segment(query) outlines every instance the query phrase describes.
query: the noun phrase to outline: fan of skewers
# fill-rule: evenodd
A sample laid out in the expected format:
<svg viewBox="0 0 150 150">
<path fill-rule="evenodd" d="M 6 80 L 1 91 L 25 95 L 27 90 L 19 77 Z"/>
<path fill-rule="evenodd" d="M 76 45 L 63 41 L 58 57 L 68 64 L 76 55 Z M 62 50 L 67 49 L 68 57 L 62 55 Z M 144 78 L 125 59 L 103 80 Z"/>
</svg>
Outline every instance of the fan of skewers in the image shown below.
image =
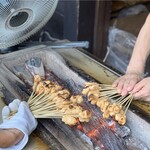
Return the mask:
<svg viewBox="0 0 150 150">
<path fill-rule="evenodd" d="M 71 95 L 70 91 L 64 88 L 57 83 L 49 80 L 42 80 L 40 76 L 39 75 L 35 75 L 34 78 L 33 91 L 27 102 L 31 111 L 35 117 L 36 118 L 61 118 L 64 123 L 69 125 L 71 126 L 76 125 L 79 121 L 82 122 L 87 122 L 90 120 L 92 113 L 88 110 L 84 109 L 81 105 L 82 101 L 83 103 L 83 99 L 82 95 Z"/>
<path fill-rule="evenodd" d="M 111 117 L 121 125 L 124 125 L 126 122 L 126 113 L 133 99 L 133 95 L 131 94 L 126 95 L 128 96 L 122 96 L 118 94 L 116 89 L 111 86 L 113 85 L 99 84 L 95 82 L 85 82 L 85 86 L 82 92 L 87 98 L 90 103 L 94 105 L 97 105 L 100 109 L 103 114 L 103 118 L 107 119 L 110 117 Z"/>
</svg>

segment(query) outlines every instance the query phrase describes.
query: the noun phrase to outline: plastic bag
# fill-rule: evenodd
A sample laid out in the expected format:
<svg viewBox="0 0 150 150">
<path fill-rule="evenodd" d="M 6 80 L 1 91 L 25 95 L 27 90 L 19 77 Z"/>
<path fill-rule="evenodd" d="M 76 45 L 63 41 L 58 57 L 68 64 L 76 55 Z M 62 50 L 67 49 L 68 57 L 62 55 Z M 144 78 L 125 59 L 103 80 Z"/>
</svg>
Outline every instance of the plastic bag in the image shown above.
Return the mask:
<svg viewBox="0 0 150 150">
<path fill-rule="evenodd" d="M 127 66 L 131 57 L 134 46 L 136 41 L 136 37 L 132 34 L 122 30 L 115 28 L 110 28 L 109 33 L 108 46 L 108 50 L 106 55 L 104 59 L 104 62 L 109 65 L 116 69 L 122 73 L 125 73 Z"/>
</svg>

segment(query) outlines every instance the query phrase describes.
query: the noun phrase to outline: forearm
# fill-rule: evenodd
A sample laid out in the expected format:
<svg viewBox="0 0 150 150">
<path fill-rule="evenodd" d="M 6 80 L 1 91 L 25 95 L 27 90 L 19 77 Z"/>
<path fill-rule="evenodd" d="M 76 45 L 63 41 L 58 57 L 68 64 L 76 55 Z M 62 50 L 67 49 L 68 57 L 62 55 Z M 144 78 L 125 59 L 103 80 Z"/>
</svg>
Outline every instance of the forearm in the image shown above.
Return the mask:
<svg viewBox="0 0 150 150">
<path fill-rule="evenodd" d="M 0 148 L 4 148 L 12 146 L 16 144 L 22 139 L 24 135 L 20 130 L 14 129 L 5 129 L 7 130 L 0 129 Z"/>
<path fill-rule="evenodd" d="M 136 43 L 134 47 L 132 56 L 127 69 L 127 73 L 130 72 L 135 71 L 137 73 L 143 73 L 144 71 L 146 61 L 148 56 L 150 52 L 150 14 L 149 14 L 138 36 Z"/>
</svg>

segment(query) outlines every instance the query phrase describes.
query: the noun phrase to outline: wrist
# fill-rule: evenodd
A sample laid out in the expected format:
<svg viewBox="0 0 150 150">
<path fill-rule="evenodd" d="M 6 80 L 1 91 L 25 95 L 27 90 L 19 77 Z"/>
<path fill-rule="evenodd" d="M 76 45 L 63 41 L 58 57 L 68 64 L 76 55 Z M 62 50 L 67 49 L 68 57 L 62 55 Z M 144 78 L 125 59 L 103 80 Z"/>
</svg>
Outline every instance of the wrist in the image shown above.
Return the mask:
<svg viewBox="0 0 150 150">
<path fill-rule="evenodd" d="M 141 79 L 145 78 L 144 77 L 144 73 L 138 72 L 133 70 L 131 71 L 132 70 L 126 72 L 127 75 L 135 75 L 139 77 Z"/>
<path fill-rule="evenodd" d="M 24 134 L 19 130 L 12 128 L 8 129 L 0 129 L 0 146 L 1 148 L 5 148 L 15 145 L 20 141 L 21 141 L 21 140 L 24 136 Z"/>
<path fill-rule="evenodd" d="M 11 134 L 14 139 L 14 141 L 13 145 L 15 145 L 20 141 L 22 141 L 20 140 L 24 137 L 24 133 L 21 131 L 15 128 L 9 128 L 11 129 L 7 129 L 10 134 Z"/>
<path fill-rule="evenodd" d="M 126 74 L 135 74 L 143 76 L 144 72 L 144 67 L 139 67 L 138 64 L 137 66 L 130 66 L 127 67 Z M 138 67 L 139 68 L 135 68 L 137 67 L 138 66 Z"/>
<path fill-rule="evenodd" d="M 23 138 L 24 134 L 23 132 L 15 128 L 12 128 L 8 129 L 9 131 L 10 132 L 13 134 L 14 134 L 14 136 L 18 139 L 19 137 L 19 139 Z"/>
</svg>

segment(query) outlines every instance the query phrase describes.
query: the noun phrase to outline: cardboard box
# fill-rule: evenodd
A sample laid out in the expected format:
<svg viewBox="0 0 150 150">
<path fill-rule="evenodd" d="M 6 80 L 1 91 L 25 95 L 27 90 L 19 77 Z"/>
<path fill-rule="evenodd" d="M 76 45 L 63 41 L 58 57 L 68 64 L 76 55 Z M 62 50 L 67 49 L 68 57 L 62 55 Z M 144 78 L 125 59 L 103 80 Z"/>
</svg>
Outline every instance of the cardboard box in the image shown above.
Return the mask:
<svg viewBox="0 0 150 150">
<path fill-rule="evenodd" d="M 114 26 L 119 29 L 126 31 L 135 35 L 136 36 L 137 36 L 139 32 L 145 21 L 148 14 L 149 13 L 142 13 L 137 15 L 131 16 L 129 16 L 122 18 L 115 19 L 111 20 L 110 25 L 113 26 Z"/>
</svg>

